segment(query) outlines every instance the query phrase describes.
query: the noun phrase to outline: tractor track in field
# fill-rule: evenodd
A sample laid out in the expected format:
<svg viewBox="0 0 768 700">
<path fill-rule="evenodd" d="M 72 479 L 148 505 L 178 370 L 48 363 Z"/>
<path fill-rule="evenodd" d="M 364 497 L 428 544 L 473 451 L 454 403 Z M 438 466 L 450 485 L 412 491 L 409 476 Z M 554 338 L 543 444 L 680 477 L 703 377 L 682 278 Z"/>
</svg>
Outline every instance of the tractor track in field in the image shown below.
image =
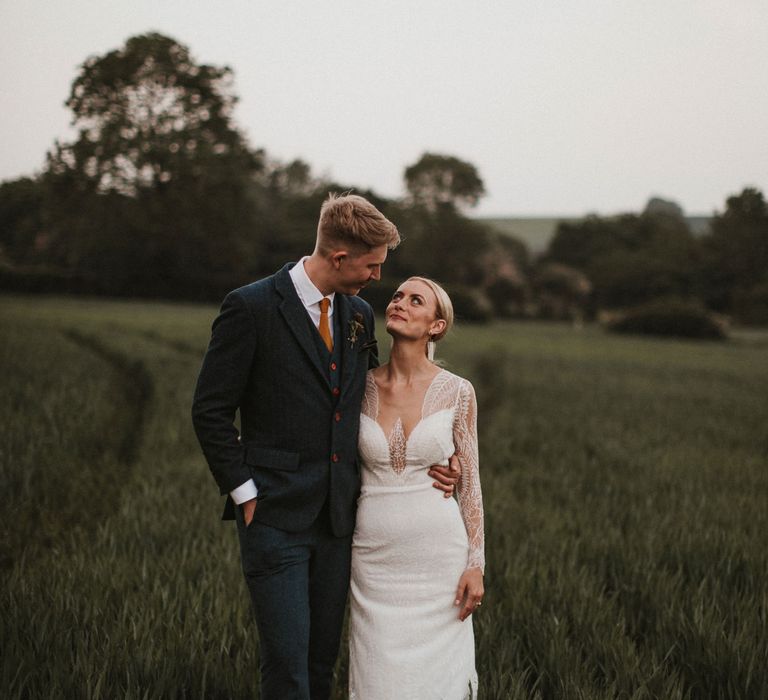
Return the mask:
<svg viewBox="0 0 768 700">
<path fill-rule="evenodd" d="M 154 393 L 154 385 L 151 375 L 141 360 L 132 360 L 106 345 L 96 337 L 74 329 L 61 331 L 65 337 L 85 350 L 106 361 L 124 377 L 125 394 L 119 398 L 134 407 L 131 418 L 118 447 L 118 458 L 122 464 L 132 465 L 138 458 L 147 420 L 149 413 L 148 409 Z"/>
<path fill-rule="evenodd" d="M 151 330 L 137 331 L 141 337 L 157 344 L 175 351 L 181 354 L 202 358 L 204 349 L 181 340 L 177 340 L 166 338 L 159 334 Z"/>
</svg>

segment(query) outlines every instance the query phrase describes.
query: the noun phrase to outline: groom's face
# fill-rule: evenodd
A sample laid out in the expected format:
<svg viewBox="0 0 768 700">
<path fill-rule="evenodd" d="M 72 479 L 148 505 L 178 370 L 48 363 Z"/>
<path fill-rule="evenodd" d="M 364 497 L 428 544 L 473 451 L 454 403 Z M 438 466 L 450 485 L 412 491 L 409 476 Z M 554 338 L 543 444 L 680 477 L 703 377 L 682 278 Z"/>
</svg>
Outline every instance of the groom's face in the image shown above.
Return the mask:
<svg viewBox="0 0 768 700">
<path fill-rule="evenodd" d="M 349 253 L 337 254 L 335 269 L 334 291 L 350 295 L 356 295 L 372 281 L 379 281 L 381 274 L 381 267 L 387 258 L 388 248 L 385 244 L 376 247 L 367 252 L 359 254 Z"/>
</svg>

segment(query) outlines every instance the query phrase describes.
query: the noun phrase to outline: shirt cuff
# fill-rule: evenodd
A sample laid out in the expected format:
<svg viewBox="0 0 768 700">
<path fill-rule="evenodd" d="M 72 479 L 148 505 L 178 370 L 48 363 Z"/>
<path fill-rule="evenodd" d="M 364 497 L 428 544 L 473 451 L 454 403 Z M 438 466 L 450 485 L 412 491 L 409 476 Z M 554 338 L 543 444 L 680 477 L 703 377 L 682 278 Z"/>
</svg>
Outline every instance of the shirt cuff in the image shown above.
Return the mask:
<svg viewBox="0 0 768 700">
<path fill-rule="evenodd" d="M 253 479 L 249 479 L 249 480 L 230 492 L 230 495 L 236 505 L 239 505 L 249 500 L 256 498 L 258 493 L 257 488 Z"/>
</svg>

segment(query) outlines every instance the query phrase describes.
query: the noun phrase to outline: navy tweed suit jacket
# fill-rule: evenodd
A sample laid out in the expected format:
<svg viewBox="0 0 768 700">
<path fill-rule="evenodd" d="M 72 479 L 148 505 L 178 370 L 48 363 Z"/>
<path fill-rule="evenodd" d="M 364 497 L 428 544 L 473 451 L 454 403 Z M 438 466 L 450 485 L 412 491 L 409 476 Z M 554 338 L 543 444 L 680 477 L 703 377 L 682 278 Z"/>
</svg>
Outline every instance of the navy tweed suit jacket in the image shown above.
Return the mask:
<svg viewBox="0 0 768 700">
<path fill-rule="evenodd" d="M 194 428 L 220 492 L 225 495 L 252 477 L 259 491 L 254 519 L 289 532 L 305 529 L 316 519 L 327 498 L 333 534 L 344 537 L 353 531 L 360 484 L 357 445 L 360 410 L 367 369 L 378 365 L 372 308 L 363 299 L 336 293 L 334 312 L 341 322 L 333 343 L 342 343 L 339 386 L 333 387 L 312 333 L 316 332 L 289 276 L 290 263 L 275 274 L 229 293 L 212 328 L 212 337 L 197 381 L 192 410 Z M 234 517 L 232 500 L 228 498 L 224 519 Z M 233 422 L 240 411 L 240 435 Z"/>
</svg>

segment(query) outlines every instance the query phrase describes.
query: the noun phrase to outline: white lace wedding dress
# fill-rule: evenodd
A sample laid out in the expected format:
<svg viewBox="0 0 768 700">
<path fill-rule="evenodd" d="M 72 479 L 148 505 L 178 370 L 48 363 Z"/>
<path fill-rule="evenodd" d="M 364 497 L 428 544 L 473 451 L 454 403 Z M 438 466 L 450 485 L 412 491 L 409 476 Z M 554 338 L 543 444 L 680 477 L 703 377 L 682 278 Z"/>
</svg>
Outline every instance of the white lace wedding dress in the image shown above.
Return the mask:
<svg viewBox="0 0 768 700">
<path fill-rule="evenodd" d="M 459 578 L 467 567 L 484 567 L 483 513 L 478 468 L 475 394 L 469 382 L 442 369 L 434 378 L 424 398 L 421 420 L 406 438 L 399 418 L 388 437 L 378 423 L 378 392 L 372 373 L 368 373 L 359 434 L 359 452 L 362 463 L 362 486 L 352 547 L 350 630 L 350 700 L 463 700 L 477 697 L 472 617 L 461 623 L 454 601 Z M 445 464 L 456 451 L 463 469 L 457 490 L 458 500 L 444 498 L 426 472 L 432 464 Z"/>
</svg>

